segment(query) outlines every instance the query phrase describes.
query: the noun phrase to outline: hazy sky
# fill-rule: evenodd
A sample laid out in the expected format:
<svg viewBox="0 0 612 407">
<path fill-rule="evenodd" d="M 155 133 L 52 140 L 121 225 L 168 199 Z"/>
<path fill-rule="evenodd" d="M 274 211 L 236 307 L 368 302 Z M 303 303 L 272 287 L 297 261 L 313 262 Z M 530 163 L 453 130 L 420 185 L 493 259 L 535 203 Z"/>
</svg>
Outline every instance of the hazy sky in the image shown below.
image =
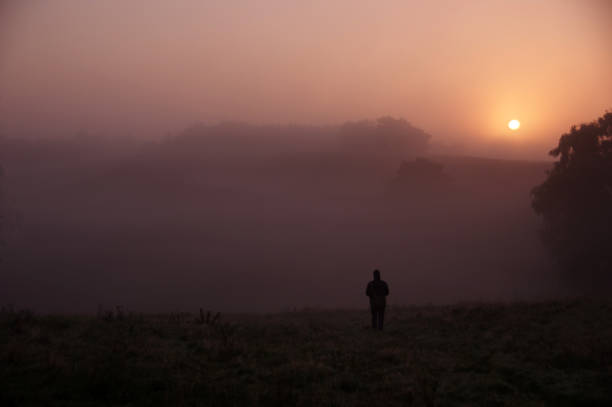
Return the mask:
<svg viewBox="0 0 612 407">
<path fill-rule="evenodd" d="M 573 123 L 595 119 L 612 106 L 612 1 L 600 0 L 425 1 L 281 0 L 226 1 L 90 0 L 0 0 L 0 122 L 5 131 L 22 131 L 34 128 L 58 128 L 70 132 L 82 128 L 110 132 L 125 130 L 157 136 L 197 121 L 240 120 L 253 122 L 332 123 L 387 114 L 404 117 L 438 137 L 474 137 L 553 141 Z M 522 122 L 521 131 L 510 134 L 505 124 L 514 117 Z"/>
</svg>

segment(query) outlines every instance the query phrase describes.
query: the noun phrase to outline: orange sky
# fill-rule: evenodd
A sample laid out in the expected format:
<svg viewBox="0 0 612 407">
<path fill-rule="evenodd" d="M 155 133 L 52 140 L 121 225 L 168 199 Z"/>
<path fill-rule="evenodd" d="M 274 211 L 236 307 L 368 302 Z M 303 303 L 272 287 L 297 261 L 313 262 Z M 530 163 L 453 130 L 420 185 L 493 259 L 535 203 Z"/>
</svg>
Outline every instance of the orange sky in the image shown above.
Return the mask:
<svg viewBox="0 0 612 407">
<path fill-rule="evenodd" d="M 58 0 L 49 1 L 7 0 L 0 7 L 0 122 L 6 133 L 51 127 L 73 132 L 80 128 L 109 132 L 124 131 L 159 135 L 197 121 L 235 120 L 283 123 L 333 123 L 388 114 L 404 117 L 440 139 L 479 140 L 491 141 L 511 139 L 526 143 L 552 144 L 573 123 L 595 119 L 612 106 L 612 0 L 417 1 L 302 1 L 106 0 L 102 1 Z M 520 131 L 510 134 L 505 124 L 514 117 L 522 122 Z"/>
</svg>

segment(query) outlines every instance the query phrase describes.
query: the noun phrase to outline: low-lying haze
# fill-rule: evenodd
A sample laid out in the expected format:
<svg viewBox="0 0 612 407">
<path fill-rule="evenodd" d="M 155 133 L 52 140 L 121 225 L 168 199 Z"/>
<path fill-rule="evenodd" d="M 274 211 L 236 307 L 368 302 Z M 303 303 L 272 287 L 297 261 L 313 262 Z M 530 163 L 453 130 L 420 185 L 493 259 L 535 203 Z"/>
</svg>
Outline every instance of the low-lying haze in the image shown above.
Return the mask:
<svg viewBox="0 0 612 407">
<path fill-rule="evenodd" d="M 539 221 L 530 206 L 530 190 L 543 181 L 551 164 L 547 153 L 569 126 L 594 119 L 612 107 L 612 8 L 609 1 L 490 1 L 258 1 L 65 0 L 45 1 L 0 1 L 0 154 L 3 221 L 0 272 L 0 299 L 43 310 L 92 311 L 99 304 L 140 310 L 211 309 L 224 311 L 273 310 L 307 306 L 353 307 L 367 304 L 363 290 L 373 268 L 379 268 L 391 287 L 391 304 L 544 298 L 568 292 L 538 238 Z M 517 131 L 507 128 L 511 118 L 521 121 Z"/>
<path fill-rule="evenodd" d="M 68 139 L 36 140 L 5 139 L 3 143 L 8 220 L 0 296 L 6 300 L 42 309 L 91 311 L 99 304 L 151 310 L 209 308 L 227 311 L 288 309 L 305 306 L 353 307 L 365 304 L 364 286 L 373 268 L 379 268 L 391 286 L 393 304 L 482 300 L 511 300 L 541 298 L 562 292 L 562 283 L 551 271 L 548 258 L 537 237 L 538 221 L 530 206 L 529 190 L 544 179 L 549 163 L 431 155 L 426 159 L 414 159 L 428 153 L 426 132 L 387 118 L 377 124 L 358 123 L 342 127 L 252 126 L 233 124 L 194 127 L 158 143 L 142 143 L 139 139 L 109 138 L 85 134 Z"/>
</svg>

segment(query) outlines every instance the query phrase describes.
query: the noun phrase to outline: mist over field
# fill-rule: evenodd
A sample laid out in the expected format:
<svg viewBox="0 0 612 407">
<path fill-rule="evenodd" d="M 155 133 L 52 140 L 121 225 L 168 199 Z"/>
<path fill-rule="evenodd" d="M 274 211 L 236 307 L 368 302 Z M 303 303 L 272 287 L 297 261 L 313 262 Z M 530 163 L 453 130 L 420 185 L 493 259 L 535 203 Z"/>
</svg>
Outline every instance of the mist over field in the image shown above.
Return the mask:
<svg viewBox="0 0 612 407">
<path fill-rule="evenodd" d="M 612 54 L 612 0 L 170 0 L 0 0 L 0 406 L 294 406 L 298 407 L 589 406 L 612 406 Z"/>
<path fill-rule="evenodd" d="M 5 138 L 0 142 L 4 169 L 4 191 L 8 214 L 0 296 L 6 301 L 54 311 L 92 311 L 99 305 L 120 304 L 131 309 L 149 310 L 210 308 L 225 311 L 268 311 L 305 307 L 358 307 L 364 304 L 365 282 L 376 267 L 391 284 L 391 304 L 444 303 L 459 301 L 540 299 L 559 293 L 561 285 L 550 271 L 550 263 L 538 239 L 539 222 L 530 207 L 529 190 L 544 179 L 549 163 L 428 154 L 431 135 L 404 122 L 387 118 L 387 126 L 401 126 L 404 133 L 387 137 L 387 143 L 380 143 L 381 134 L 368 136 L 367 131 L 384 131 L 384 121 L 333 126 L 253 126 L 245 124 L 196 125 L 158 142 L 83 134 L 67 138 L 31 140 Z"/>
<path fill-rule="evenodd" d="M 391 287 L 390 304 L 543 299 L 573 293 L 554 266 L 539 237 L 542 219 L 532 209 L 530 191 L 544 181 L 553 161 L 547 154 L 572 125 L 597 118 L 612 104 L 610 3 L 605 1 L 386 1 L 381 3 L 338 0 L 302 2 L 127 1 L 84 2 L 79 0 L 41 2 L 8 0 L 0 3 L 0 153 L 2 204 L 0 301 L 47 311 L 93 311 L 99 304 L 139 310 L 210 309 L 225 311 L 269 311 L 307 307 L 365 307 L 365 285 L 377 267 Z M 511 119 L 521 127 L 508 128 Z"/>
</svg>

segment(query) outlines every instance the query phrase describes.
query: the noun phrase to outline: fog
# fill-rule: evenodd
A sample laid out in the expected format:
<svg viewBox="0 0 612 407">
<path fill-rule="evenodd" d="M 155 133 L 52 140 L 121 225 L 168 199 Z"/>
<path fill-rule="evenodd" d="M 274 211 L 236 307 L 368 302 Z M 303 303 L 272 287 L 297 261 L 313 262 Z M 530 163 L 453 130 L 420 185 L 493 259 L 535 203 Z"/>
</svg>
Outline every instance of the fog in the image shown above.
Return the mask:
<svg viewBox="0 0 612 407">
<path fill-rule="evenodd" d="M 99 1 L 61 0 L 45 2 L 7 0 L 0 3 L 0 147 L 2 223 L 0 253 L 0 301 L 47 311 L 92 312 L 99 306 L 120 305 L 132 310 L 169 310 L 268 311 L 308 307 L 365 307 L 365 285 L 376 267 L 391 288 L 390 304 L 537 299 L 570 294 L 538 239 L 539 221 L 530 206 L 530 190 L 544 179 L 551 164 L 547 153 L 571 125 L 594 119 L 612 106 L 611 6 L 608 1 L 388 1 L 382 2 L 330 1 L 289 2 L 281 1 Z M 506 125 L 510 119 L 520 119 L 521 129 L 512 132 Z"/>
<path fill-rule="evenodd" d="M 200 307 L 226 311 L 264 311 L 311 307 L 363 307 L 365 284 L 377 267 L 391 286 L 393 304 L 487 300 L 514 300 L 540 298 L 558 294 L 561 287 L 537 238 L 538 222 L 530 207 L 529 190 L 544 178 L 548 163 L 430 154 L 431 135 L 402 121 L 387 120 L 355 123 L 341 127 L 253 126 L 243 124 L 197 125 L 157 142 L 83 134 L 69 138 L 41 140 L 3 139 L 4 189 L 8 217 L 0 296 L 7 301 L 47 310 L 92 312 L 99 305 L 118 305 L 137 310 L 196 309 Z"/>
</svg>

